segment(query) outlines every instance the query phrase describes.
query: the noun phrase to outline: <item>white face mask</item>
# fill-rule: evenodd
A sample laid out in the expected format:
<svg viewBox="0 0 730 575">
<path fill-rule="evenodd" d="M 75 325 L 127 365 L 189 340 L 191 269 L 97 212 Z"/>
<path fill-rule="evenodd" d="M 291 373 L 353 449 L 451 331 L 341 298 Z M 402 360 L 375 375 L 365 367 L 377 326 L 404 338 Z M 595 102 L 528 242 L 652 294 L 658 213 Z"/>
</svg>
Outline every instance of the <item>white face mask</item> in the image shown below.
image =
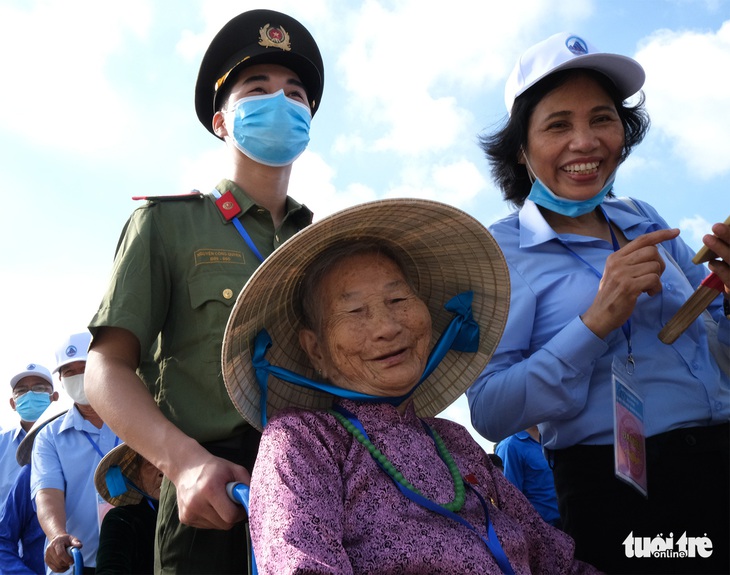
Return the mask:
<svg viewBox="0 0 730 575">
<path fill-rule="evenodd" d="M 84 373 L 79 374 L 67 377 L 61 377 L 61 381 L 64 388 L 73 401 L 81 405 L 89 405 L 89 402 L 86 396 L 84 388 Z"/>
</svg>

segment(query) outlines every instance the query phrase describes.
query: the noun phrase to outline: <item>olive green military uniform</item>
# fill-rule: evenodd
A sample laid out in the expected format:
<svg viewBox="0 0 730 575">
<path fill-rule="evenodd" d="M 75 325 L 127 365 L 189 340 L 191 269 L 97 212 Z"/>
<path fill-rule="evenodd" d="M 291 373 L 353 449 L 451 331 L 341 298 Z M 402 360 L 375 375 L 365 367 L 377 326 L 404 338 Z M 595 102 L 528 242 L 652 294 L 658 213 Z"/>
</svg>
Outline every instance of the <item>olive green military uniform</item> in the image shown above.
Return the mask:
<svg viewBox="0 0 730 575">
<path fill-rule="evenodd" d="M 229 398 L 222 379 L 220 362 L 222 341 L 227 320 L 238 293 L 260 263 L 231 222 L 226 220 L 209 194 L 170 199 L 154 198 L 134 212 L 124 228 L 117 250 L 111 282 L 98 311 L 89 326 L 92 332 L 103 326 L 125 328 L 136 336 L 142 350 L 156 349 L 154 361 L 142 360 L 140 373 L 166 417 L 185 433 L 202 443 L 213 453 L 252 469 L 259 435 L 242 419 Z M 175 564 L 175 572 L 240 572 L 246 560 L 244 527 L 230 531 L 202 530 L 178 525 L 175 487 L 165 480 L 161 495 L 157 535 L 158 559 Z M 286 216 L 277 230 L 269 212 L 258 206 L 233 182 L 223 179 L 216 188 L 222 194 L 231 191 L 242 212 L 238 217 L 262 256 L 266 257 L 279 245 L 311 222 L 313 214 L 306 208 L 287 197 Z M 236 567 L 224 568 L 231 560 L 222 550 L 221 538 L 228 538 Z M 217 550 L 208 554 L 205 548 Z"/>
</svg>

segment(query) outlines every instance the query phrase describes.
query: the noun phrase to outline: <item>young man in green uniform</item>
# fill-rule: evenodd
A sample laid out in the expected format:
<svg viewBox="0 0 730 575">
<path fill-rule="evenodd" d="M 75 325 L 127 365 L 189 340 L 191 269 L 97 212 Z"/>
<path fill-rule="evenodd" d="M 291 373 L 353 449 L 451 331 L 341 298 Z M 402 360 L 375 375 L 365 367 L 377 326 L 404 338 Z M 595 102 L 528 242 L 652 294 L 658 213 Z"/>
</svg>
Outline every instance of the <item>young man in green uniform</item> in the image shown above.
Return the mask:
<svg viewBox="0 0 730 575">
<path fill-rule="evenodd" d="M 254 10 L 236 16 L 217 33 L 202 60 L 195 91 L 196 113 L 209 132 L 225 141 L 230 160 L 229 179 L 223 179 L 212 193 L 153 198 L 134 212 L 123 230 L 108 291 L 89 327 L 93 335 L 87 364 L 86 387 L 92 404 L 125 442 L 164 473 L 157 527 L 156 571 L 166 573 L 242 573 L 247 563 L 243 509 L 229 500 L 224 485 L 235 480 L 248 483 L 260 435 L 243 421 L 227 395 L 220 369 L 222 336 L 234 300 L 249 276 L 276 247 L 311 222 L 312 212 L 287 196 L 291 165 L 308 144 L 309 121 L 319 106 L 324 78 L 322 58 L 313 37 L 301 24 L 289 16 L 269 10 Z M 154 361 L 145 353 L 154 348 Z"/>
</svg>

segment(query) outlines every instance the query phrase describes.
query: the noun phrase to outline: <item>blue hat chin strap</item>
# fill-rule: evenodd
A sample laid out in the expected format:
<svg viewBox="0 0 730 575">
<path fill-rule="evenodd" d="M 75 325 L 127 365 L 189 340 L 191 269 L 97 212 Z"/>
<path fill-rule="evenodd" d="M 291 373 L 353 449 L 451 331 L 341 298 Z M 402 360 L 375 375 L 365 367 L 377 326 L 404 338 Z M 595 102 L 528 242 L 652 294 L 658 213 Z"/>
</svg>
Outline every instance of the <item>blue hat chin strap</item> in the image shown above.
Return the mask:
<svg viewBox="0 0 730 575">
<path fill-rule="evenodd" d="M 154 509 L 157 501 L 146 493 L 136 485 L 124 474 L 119 466 L 113 465 L 108 468 L 105 477 L 105 481 L 111 498 L 115 498 L 121 496 L 130 489 L 140 494 L 148 503 Z"/>
<path fill-rule="evenodd" d="M 317 382 L 286 369 L 271 365 L 265 357 L 268 350 L 273 344 L 267 330 L 263 329 L 255 337 L 252 361 L 261 395 L 260 403 L 261 421 L 262 427 L 267 425 L 267 411 L 268 379 L 270 375 L 295 385 L 327 393 L 338 397 L 355 401 L 398 405 L 410 397 L 420 385 L 436 368 L 450 350 L 472 353 L 478 351 L 479 337 L 479 326 L 473 318 L 471 306 L 474 292 L 468 291 L 457 295 L 445 304 L 443 308 L 455 314 L 430 353 L 424 372 L 416 385 L 407 394 L 396 397 L 375 396 L 341 388 L 324 382 Z"/>
</svg>

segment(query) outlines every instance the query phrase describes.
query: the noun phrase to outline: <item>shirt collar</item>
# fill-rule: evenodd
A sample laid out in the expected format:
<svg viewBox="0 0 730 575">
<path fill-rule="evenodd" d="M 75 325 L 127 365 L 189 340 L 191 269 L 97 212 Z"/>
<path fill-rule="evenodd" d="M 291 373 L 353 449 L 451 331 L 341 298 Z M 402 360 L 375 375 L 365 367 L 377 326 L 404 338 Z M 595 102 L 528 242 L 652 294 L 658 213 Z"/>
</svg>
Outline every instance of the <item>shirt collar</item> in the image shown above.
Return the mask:
<svg viewBox="0 0 730 575">
<path fill-rule="evenodd" d="M 228 190 L 232 193 L 243 214 L 256 207 L 258 205 L 234 182 L 227 179 L 222 179 L 215 187 L 221 194 L 225 194 Z M 302 227 L 308 225 L 312 222 L 313 216 L 312 212 L 305 206 L 295 201 L 291 197 L 287 196 L 286 201 L 286 214 L 284 220 L 292 219 Z"/>
<path fill-rule="evenodd" d="M 632 240 L 641 235 L 660 228 L 660 226 L 652 222 L 645 216 L 639 213 L 632 202 L 617 198 L 607 199 L 601 204 L 609 219 L 624 232 L 627 239 Z M 532 200 L 526 199 L 518 214 L 520 229 L 520 248 L 530 248 L 559 238 L 557 234 L 546 221 L 537 206 Z"/>
<path fill-rule="evenodd" d="M 26 436 L 26 432 L 21 423 L 18 423 L 18 424 L 13 434 L 13 441 L 16 442 L 20 442 Z"/>
<path fill-rule="evenodd" d="M 63 420 L 58 431 L 59 433 L 71 429 L 75 429 L 79 431 L 87 430 L 92 432 L 99 433 L 100 429 L 96 427 L 85 419 L 78 409 L 75 404 L 74 404 L 63 417 Z"/>
<path fill-rule="evenodd" d="M 558 237 L 555 232 L 546 221 L 536 205 L 532 200 L 526 199 L 518 214 L 520 232 L 520 248 L 530 248 L 545 243 Z"/>
<path fill-rule="evenodd" d="M 516 433 L 515 434 L 516 437 L 521 440 L 532 439 L 532 436 L 526 431 L 521 431 Z"/>
</svg>

